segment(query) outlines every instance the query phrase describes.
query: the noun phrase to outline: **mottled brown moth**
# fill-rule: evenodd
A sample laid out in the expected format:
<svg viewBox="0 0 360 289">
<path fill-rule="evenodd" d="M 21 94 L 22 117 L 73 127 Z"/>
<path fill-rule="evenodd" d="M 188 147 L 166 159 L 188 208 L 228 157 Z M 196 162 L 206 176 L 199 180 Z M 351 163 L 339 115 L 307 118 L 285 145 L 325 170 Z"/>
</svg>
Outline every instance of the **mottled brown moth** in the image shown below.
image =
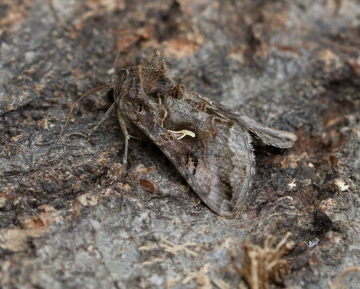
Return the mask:
<svg viewBox="0 0 360 289">
<path fill-rule="evenodd" d="M 92 134 L 112 111 L 116 109 L 121 129 L 125 138 L 125 149 L 123 157 L 123 165 L 127 164 L 128 146 L 130 135 L 143 139 L 147 139 L 155 143 L 175 166 L 191 187 L 208 207 L 221 216 L 228 217 L 234 217 L 238 212 L 244 200 L 250 189 L 255 172 L 255 162 L 252 145 L 252 135 L 259 139 L 262 143 L 280 148 L 290 148 L 296 140 L 296 136 L 292 133 L 267 127 L 243 115 L 237 114 L 224 106 L 197 93 L 188 90 L 181 84 L 176 84 L 166 76 L 166 65 L 157 50 L 150 60 L 130 68 L 117 69 L 106 85 L 92 89 L 81 97 L 79 101 L 91 93 L 107 88 L 115 100 L 99 123 L 89 132 L 88 137 Z"/>
</svg>

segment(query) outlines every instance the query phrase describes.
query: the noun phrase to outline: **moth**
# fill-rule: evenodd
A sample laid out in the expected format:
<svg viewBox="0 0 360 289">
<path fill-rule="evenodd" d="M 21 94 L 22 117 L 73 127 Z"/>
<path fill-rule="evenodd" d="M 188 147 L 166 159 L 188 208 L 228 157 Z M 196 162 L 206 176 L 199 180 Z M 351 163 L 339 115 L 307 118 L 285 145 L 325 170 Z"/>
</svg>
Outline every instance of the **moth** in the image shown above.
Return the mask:
<svg viewBox="0 0 360 289">
<path fill-rule="evenodd" d="M 123 165 L 127 164 L 129 140 L 130 136 L 149 140 L 156 144 L 166 156 L 174 165 L 190 186 L 208 207 L 220 216 L 231 218 L 238 213 L 250 189 L 255 172 L 255 161 L 252 144 L 252 137 L 255 137 L 265 144 L 280 148 L 290 148 L 296 140 L 296 134 L 267 127 L 243 115 L 238 114 L 217 102 L 199 94 L 186 89 L 184 85 L 174 83 L 166 74 L 166 64 L 157 50 L 150 60 L 134 67 L 118 69 L 105 85 L 93 89 L 84 94 L 76 103 L 91 93 L 107 88 L 108 94 L 113 96 L 114 102 L 100 121 L 88 134 L 88 138 L 93 133 L 113 110 L 117 111 L 118 120 L 125 139 L 125 148 L 123 158 Z M 69 120 L 69 116 L 63 128 L 64 130 Z"/>
</svg>

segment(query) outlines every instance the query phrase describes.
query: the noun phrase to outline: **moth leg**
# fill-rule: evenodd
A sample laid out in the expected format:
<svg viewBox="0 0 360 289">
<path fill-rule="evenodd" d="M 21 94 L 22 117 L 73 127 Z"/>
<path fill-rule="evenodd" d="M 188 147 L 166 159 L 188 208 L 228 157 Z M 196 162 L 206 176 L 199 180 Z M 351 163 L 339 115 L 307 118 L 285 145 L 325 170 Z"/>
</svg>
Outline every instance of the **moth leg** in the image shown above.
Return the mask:
<svg viewBox="0 0 360 289">
<path fill-rule="evenodd" d="M 57 143 L 60 139 L 64 133 L 71 119 L 71 117 L 75 108 L 81 101 L 83 99 L 89 95 L 96 92 L 109 87 L 107 86 L 109 85 L 101 85 L 103 86 L 96 87 L 88 91 L 84 94 L 75 102 L 71 108 L 69 113 L 67 116 L 65 123 L 55 141 L 53 142 L 48 142 L 48 144 L 49 144 L 53 143 L 52 147 L 57 144 Z M 47 155 L 50 152 L 51 148 L 51 146 L 46 152 L 45 154 Z"/>
<path fill-rule="evenodd" d="M 99 127 L 107 118 L 111 113 L 114 109 L 116 105 L 115 102 L 110 106 L 110 107 L 102 118 L 95 127 L 92 128 L 87 135 L 88 141 L 91 142 L 91 136 Z"/>
<path fill-rule="evenodd" d="M 103 89 L 109 87 L 106 85 L 101 85 L 103 86 L 96 87 L 88 91 L 84 94 L 75 102 L 70 111 L 68 115 L 65 123 L 59 134 L 57 140 L 56 138 L 55 144 L 57 143 L 65 131 L 66 128 L 71 118 L 71 116 L 75 108 L 81 101 L 83 99 L 89 95 Z"/>
<path fill-rule="evenodd" d="M 122 131 L 125 138 L 125 149 L 123 159 L 123 166 L 125 167 L 127 163 L 128 148 L 128 144 L 129 142 L 130 136 L 128 132 L 125 119 L 124 119 L 120 113 L 119 112 L 118 117 L 120 126 Z"/>
<path fill-rule="evenodd" d="M 115 103 L 113 103 L 102 118 L 95 127 L 92 128 L 88 134 L 81 133 L 81 132 L 72 133 L 68 136 L 78 136 L 82 137 L 87 138 L 88 142 L 92 145 L 95 146 L 95 143 L 91 140 L 91 136 L 99 127 L 106 119 L 114 109 L 115 107 Z"/>
</svg>

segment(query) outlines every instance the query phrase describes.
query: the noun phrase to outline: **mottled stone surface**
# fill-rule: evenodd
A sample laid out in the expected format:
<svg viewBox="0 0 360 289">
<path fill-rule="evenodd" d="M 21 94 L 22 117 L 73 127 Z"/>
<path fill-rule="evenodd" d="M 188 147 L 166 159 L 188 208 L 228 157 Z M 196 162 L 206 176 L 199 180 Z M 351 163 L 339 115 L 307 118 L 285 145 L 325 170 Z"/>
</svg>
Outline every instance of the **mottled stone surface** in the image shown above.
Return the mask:
<svg viewBox="0 0 360 289">
<path fill-rule="evenodd" d="M 260 245 L 269 233 L 281 239 L 289 230 L 296 246 L 286 257 L 292 271 L 283 283 L 289 288 L 327 288 L 345 268 L 360 264 L 359 230 L 360 180 L 360 6 L 358 1 L 186 1 L 74 1 L 5 1 L 0 4 L 0 278 L 2 288 L 218 288 L 223 281 L 234 289 L 241 280 L 232 268 L 228 250 L 246 239 Z M 122 67 L 137 64 L 150 57 L 155 49 L 160 49 L 168 64 L 170 77 L 191 89 L 217 100 L 264 124 L 296 133 L 299 139 L 294 147 L 286 151 L 262 147 L 256 148 L 257 172 L 249 201 L 236 219 L 228 220 L 217 216 L 201 203 L 176 170 L 155 146 L 135 139 L 130 140 L 129 167 L 126 172 L 121 165 L 124 141 L 114 113 L 93 136 L 94 146 L 74 133 L 87 131 L 99 121 L 111 103 L 100 93 L 83 101 L 62 139 L 54 146 L 42 144 L 56 139 L 72 103 L 86 91 L 105 82 L 110 74 L 116 55 L 120 51 L 117 66 Z M 343 281 L 347 288 L 355 288 L 360 282 L 359 273 L 349 273 Z"/>
</svg>

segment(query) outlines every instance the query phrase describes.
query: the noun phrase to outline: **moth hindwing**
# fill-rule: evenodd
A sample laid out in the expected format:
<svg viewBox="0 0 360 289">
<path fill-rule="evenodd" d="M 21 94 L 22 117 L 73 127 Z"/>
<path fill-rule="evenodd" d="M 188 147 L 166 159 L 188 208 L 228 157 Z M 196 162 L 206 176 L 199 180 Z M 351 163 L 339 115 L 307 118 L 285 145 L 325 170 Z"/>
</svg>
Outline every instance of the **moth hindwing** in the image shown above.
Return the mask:
<svg viewBox="0 0 360 289">
<path fill-rule="evenodd" d="M 107 84 L 114 97 L 114 103 L 110 109 L 117 109 L 118 119 L 125 138 L 125 151 L 123 161 L 126 165 L 129 135 L 134 135 L 149 139 L 156 144 L 175 166 L 191 187 L 210 209 L 219 215 L 230 218 L 235 216 L 239 211 L 250 189 L 255 172 L 255 162 L 250 133 L 267 144 L 279 147 L 291 147 L 296 139 L 295 134 L 266 127 L 249 118 L 237 114 L 214 101 L 188 90 L 182 84 L 176 84 L 165 75 L 166 69 L 165 63 L 161 58 L 159 52 L 155 52 L 151 59 L 137 66 L 117 70 Z"/>
</svg>

